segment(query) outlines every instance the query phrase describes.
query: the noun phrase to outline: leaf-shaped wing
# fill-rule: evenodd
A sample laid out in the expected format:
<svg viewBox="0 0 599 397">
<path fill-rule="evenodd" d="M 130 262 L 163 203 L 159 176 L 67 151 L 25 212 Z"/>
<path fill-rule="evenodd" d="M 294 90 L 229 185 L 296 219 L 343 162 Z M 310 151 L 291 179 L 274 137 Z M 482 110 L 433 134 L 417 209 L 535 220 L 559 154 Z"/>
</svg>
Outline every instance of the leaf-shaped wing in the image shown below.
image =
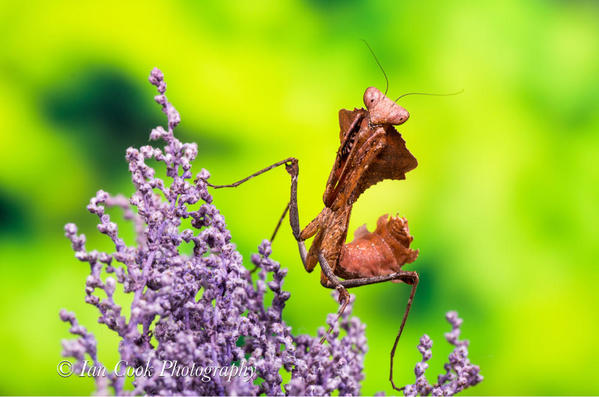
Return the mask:
<svg viewBox="0 0 599 397">
<path fill-rule="evenodd" d="M 391 126 L 385 126 L 385 138 L 386 142 L 385 147 L 368 167 L 359 180 L 353 196 L 356 199 L 369 187 L 385 179 L 400 180 L 405 179 L 405 173 L 415 168 L 418 164 L 416 159 L 409 151 L 406 146 L 405 142 L 399 133 Z"/>
</svg>

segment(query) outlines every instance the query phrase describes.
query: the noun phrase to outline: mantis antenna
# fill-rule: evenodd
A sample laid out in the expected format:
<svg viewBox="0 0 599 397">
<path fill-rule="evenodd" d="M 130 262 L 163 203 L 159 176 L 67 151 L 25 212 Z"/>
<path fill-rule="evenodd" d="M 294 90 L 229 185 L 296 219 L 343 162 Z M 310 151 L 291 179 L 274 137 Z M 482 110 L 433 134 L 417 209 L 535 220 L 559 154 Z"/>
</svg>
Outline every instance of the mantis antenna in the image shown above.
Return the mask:
<svg viewBox="0 0 599 397">
<path fill-rule="evenodd" d="M 452 93 L 445 94 L 431 93 L 422 93 L 416 92 L 403 94 L 398 97 L 395 101 L 396 102 L 403 97 L 410 95 L 419 95 L 438 96 L 449 96 L 456 95 L 460 94 L 464 92 L 463 88 L 462 90 Z"/>
<path fill-rule="evenodd" d="M 373 56 L 377 64 L 381 70 L 385 78 L 386 82 L 386 87 L 384 95 L 385 94 L 386 96 L 389 87 L 389 83 L 388 78 L 385 71 L 382 66 L 373 50 L 370 46 L 366 40 L 362 39 L 362 40 L 368 48 L 371 53 Z"/>
</svg>

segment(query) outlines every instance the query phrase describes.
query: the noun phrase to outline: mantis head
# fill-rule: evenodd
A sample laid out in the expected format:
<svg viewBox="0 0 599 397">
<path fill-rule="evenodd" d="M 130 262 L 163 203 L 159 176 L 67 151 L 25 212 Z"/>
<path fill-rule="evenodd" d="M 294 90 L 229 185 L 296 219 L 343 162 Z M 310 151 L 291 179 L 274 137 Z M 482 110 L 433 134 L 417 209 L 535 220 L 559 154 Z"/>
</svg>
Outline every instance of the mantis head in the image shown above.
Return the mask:
<svg viewBox="0 0 599 397">
<path fill-rule="evenodd" d="M 405 122 L 409 117 L 409 112 L 405 109 L 384 95 L 381 91 L 374 87 L 370 87 L 366 89 L 363 97 L 364 103 L 370 114 L 370 122 L 375 125 L 381 125 L 385 124 L 394 125 L 399 125 Z"/>
</svg>

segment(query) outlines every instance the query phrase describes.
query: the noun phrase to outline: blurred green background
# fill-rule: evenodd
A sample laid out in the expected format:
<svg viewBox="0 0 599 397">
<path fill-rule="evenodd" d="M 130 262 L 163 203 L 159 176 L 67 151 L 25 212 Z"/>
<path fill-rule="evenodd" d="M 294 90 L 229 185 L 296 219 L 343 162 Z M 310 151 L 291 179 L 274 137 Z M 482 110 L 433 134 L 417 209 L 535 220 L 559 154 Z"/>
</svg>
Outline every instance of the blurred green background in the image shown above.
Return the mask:
<svg viewBox="0 0 599 397">
<path fill-rule="evenodd" d="M 302 226 L 322 210 L 322 194 L 338 144 L 338 109 L 361 107 L 363 91 L 372 84 L 384 90 L 384 77 L 360 39 L 369 40 L 389 76 L 391 98 L 410 91 L 449 92 L 464 88 L 462 95 L 442 98 L 410 96 L 400 100 L 412 117 L 399 129 L 420 164 L 404 181 L 385 181 L 368 190 L 355 205 L 349 233 L 365 222 L 372 229 L 381 213 L 406 215 L 420 258 L 406 269 L 420 271 L 421 282 L 397 356 L 397 383 L 413 383 L 418 337 L 427 332 L 435 341 L 429 379 L 439 374 L 450 350 L 442 335 L 449 330 L 443 313 L 454 308 L 464 320 L 462 336 L 471 340 L 470 359 L 481 366 L 485 381 L 467 394 L 599 394 L 598 294 L 599 218 L 599 3 L 588 1 L 425 2 L 419 1 L 312 1 L 302 2 L 30 2 L 29 7 L 5 2 L 0 11 L 0 66 L 2 157 L 0 175 L 0 258 L 2 273 L 0 288 L 1 394 L 90 394 L 93 381 L 74 377 L 63 379 L 56 374 L 61 338 L 68 337 L 67 326 L 58 320 L 61 307 L 76 311 L 81 322 L 98 336 L 100 357 L 108 366 L 117 361 L 116 338 L 97 323 L 96 309 L 83 303 L 88 266 L 76 260 L 63 233 L 63 224 L 73 220 L 88 237 L 88 248 L 109 249 L 108 241 L 95 230 L 95 219 L 84 208 L 97 189 L 130 194 L 132 190 L 124 156 L 127 146 L 145 145 L 150 128 L 165 121 L 146 77 L 155 65 L 165 72 L 168 97 L 181 113 L 180 139 L 199 143 L 199 155 L 194 170 L 210 169 L 213 183 L 229 183 L 290 155 L 300 159 L 299 203 Z M 271 232 L 288 198 L 289 178 L 281 168 L 239 188 L 214 192 L 215 202 L 225 216 L 237 246 L 246 259 Z M 409 287 L 390 283 L 356 289 L 355 313 L 365 324 L 370 350 L 366 357 L 363 393 L 389 392 L 388 357 L 409 292 Z M 283 317 L 297 333 L 313 333 L 338 306 L 319 283 L 319 272 L 305 273 L 286 222 L 274 246 L 274 258 L 290 269 L 285 285 L 292 295 Z"/>
</svg>

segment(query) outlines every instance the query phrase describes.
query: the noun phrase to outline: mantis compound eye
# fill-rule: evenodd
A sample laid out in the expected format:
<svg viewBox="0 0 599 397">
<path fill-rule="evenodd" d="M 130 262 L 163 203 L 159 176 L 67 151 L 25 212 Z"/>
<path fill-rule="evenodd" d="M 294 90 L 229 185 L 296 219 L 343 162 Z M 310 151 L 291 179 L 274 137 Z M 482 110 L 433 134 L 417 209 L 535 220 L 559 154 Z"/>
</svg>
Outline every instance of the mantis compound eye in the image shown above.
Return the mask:
<svg viewBox="0 0 599 397">
<path fill-rule="evenodd" d="M 377 88 L 373 87 L 370 87 L 365 91 L 363 99 L 365 105 L 369 110 L 378 103 L 382 95 L 383 95 Z"/>
</svg>

